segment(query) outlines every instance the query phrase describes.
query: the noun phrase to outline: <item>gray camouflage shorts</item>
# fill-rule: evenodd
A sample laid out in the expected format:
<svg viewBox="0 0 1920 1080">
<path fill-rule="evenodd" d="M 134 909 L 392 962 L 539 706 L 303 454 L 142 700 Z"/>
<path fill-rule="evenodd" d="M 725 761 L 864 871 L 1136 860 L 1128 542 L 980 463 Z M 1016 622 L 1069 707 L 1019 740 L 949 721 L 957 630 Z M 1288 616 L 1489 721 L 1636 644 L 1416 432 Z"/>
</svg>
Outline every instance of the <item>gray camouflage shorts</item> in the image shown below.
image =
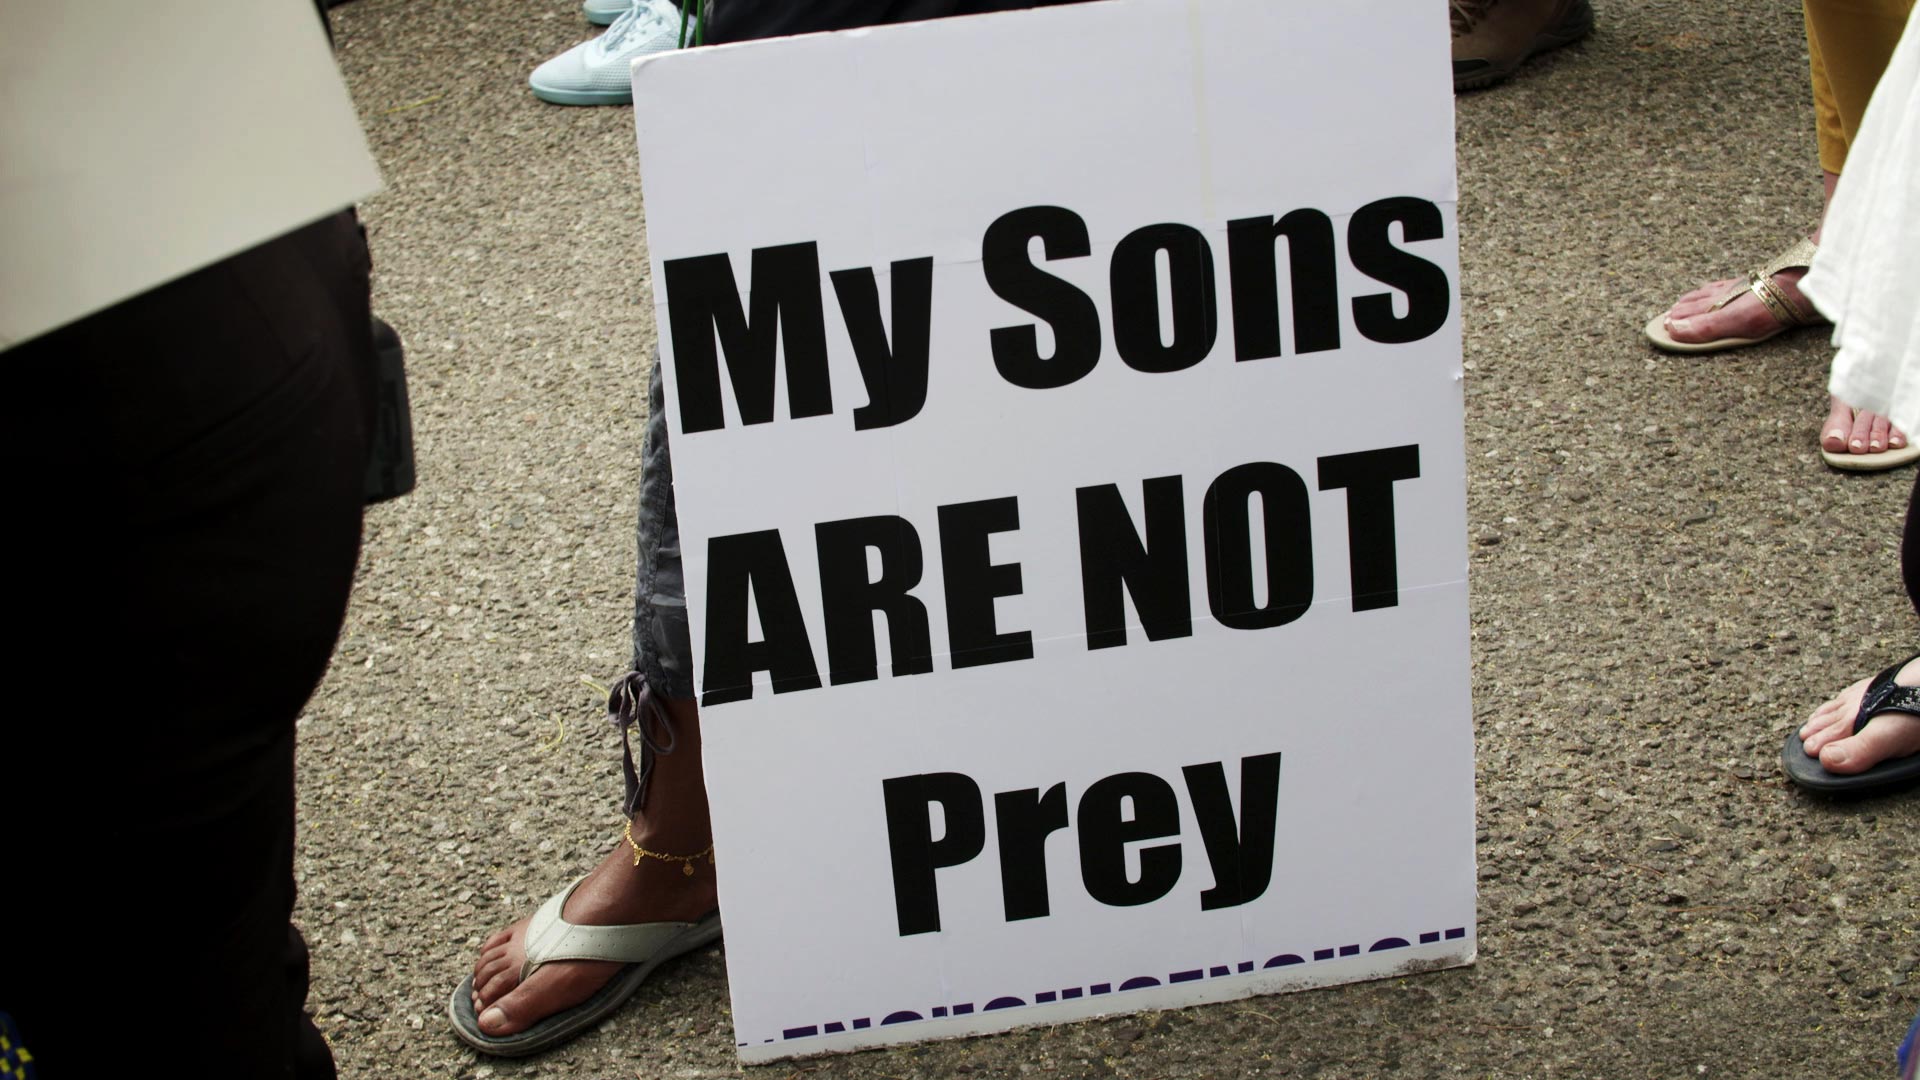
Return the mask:
<svg viewBox="0 0 1920 1080">
<path fill-rule="evenodd" d="M 656 348 L 649 376 L 649 411 L 642 452 L 642 468 L 637 529 L 638 560 L 633 627 L 633 669 L 643 675 L 656 694 L 669 698 L 693 698 L 692 655 L 664 398 L 663 380 Z"/>
</svg>

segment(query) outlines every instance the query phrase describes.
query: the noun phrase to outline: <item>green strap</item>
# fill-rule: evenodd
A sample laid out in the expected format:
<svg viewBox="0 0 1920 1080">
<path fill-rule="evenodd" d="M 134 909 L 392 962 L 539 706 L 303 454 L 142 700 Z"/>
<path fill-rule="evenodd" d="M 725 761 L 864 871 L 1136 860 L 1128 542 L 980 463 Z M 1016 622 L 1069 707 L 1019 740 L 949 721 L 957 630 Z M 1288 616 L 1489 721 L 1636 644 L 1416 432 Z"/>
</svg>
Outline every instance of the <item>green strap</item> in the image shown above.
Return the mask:
<svg viewBox="0 0 1920 1080">
<path fill-rule="evenodd" d="M 693 28 L 691 44 L 697 47 L 705 44 L 705 34 L 707 19 L 703 11 L 703 0 L 681 0 L 681 18 L 678 47 L 684 49 L 690 44 L 688 29 L 690 17 L 693 24 Z"/>
</svg>

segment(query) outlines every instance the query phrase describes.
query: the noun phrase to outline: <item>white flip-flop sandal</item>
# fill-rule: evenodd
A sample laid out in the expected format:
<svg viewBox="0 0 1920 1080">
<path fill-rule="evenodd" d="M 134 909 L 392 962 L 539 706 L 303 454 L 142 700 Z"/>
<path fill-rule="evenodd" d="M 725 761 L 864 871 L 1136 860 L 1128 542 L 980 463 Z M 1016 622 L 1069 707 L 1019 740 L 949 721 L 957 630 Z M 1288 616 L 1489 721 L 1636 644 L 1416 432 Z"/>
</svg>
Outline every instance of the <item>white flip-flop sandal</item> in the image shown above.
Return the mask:
<svg viewBox="0 0 1920 1080">
<path fill-rule="evenodd" d="M 465 976 L 449 1000 L 448 1015 L 455 1035 L 480 1052 L 496 1056 L 520 1057 L 551 1048 L 590 1028 L 619 1008 L 662 963 L 718 940 L 723 934 L 718 911 L 694 923 L 666 922 L 599 927 L 570 924 L 561 915 L 565 902 L 585 876 L 547 900 L 531 918 L 526 935 L 526 959 L 521 972 L 522 981 L 545 963 L 567 960 L 619 961 L 629 965 L 586 1001 L 546 1018 L 517 1034 L 497 1038 L 481 1032 L 472 1002 L 472 975 Z"/>
</svg>

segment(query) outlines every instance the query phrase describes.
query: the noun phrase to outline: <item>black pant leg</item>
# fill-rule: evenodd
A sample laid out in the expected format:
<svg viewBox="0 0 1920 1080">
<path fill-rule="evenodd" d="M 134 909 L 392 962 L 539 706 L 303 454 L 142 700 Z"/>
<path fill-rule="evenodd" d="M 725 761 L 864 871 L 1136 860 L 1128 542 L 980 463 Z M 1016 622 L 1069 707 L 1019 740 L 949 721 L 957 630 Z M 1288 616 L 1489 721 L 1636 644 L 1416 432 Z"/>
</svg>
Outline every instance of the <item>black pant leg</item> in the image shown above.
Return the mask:
<svg viewBox="0 0 1920 1080">
<path fill-rule="evenodd" d="M 1904 526 L 1902 549 L 1902 574 L 1906 592 L 1917 613 L 1920 613 L 1920 474 L 1916 474 Z"/>
<path fill-rule="evenodd" d="M 330 1078 L 331 1060 L 303 1011 L 305 960 L 292 954 L 294 721 L 325 667 L 341 623 L 358 550 L 372 371 L 366 249 L 350 214 L 312 224 L 1 355 L 10 384 L 0 428 L 13 470 L 16 626 L 29 629 L 17 662 L 48 695 L 11 710 L 0 811 L 11 889 L 0 891 L 0 921 L 11 939 L 0 969 L 0 1010 L 11 1014 L 44 1079 L 145 1074 L 162 1064 L 194 1076 Z"/>
<path fill-rule="evenodd" d="M 784 0 L 708 0 L 702 5 L 714 8 L 706 38 L 713 44 L 912 21 L 1077 2 L 1083 0 L 809 0 L 805 4 Z"/>
</svg>

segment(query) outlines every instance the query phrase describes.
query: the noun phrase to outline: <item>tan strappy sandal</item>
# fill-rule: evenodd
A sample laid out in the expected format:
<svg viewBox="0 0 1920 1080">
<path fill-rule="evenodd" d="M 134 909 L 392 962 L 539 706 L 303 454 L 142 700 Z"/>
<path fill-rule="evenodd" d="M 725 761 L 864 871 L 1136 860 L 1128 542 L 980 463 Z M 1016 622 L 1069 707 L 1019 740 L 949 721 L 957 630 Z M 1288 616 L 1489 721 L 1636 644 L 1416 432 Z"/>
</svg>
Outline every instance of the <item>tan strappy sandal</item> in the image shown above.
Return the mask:
<svg viewBox="0 0 1920 1080">
<path fill-rule="evenodd" d="M 1776 320 L 1775 328 L 1758 337 L 1726 337 L 1704 342 L 1684 342 L 1673 338 L 1666 328 L 1666 314 L 1656 315 L 1645 327 L 1645 335 L 1653 345 L 1665 351 L 1680 353 L 1708 353 L 1754 345 L 1772 338 L 1790 329 L 1824 324 L 1828 321 L 1809 305 L 1792 299 L 1773 280 L 1773 276 L 1784 270 L 1809 267 L 1818 248 L 1810 238 L 1803 238 L 1763 267 L 1748 271 L 1746 283 L 1735 287 L 1713 304 L 1707 311 L 1716 311 L 1741 296 L 1750 294 L 1758 298 Z"/>
</svg>

